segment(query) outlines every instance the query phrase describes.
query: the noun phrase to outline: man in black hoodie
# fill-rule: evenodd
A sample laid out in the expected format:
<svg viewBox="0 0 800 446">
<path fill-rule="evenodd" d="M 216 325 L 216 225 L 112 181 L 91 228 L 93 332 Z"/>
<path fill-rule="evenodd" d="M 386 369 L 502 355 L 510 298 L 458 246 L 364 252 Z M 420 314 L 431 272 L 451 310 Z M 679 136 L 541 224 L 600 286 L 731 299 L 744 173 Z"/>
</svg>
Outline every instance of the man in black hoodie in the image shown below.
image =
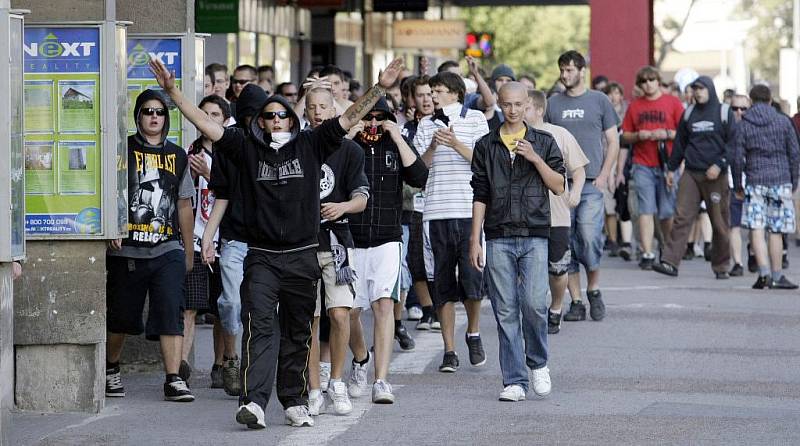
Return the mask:
<svg viewBox="0 0 800 446">
<path fill-rule="evenodd" d="M 687 109 L 679 123 L 673 149 L 668 163 L 667 186 L 672 189 L 674 173 L 683 161 L 686 167 L 678 185 L 678 193 L 673 228 L 662 252 L 660 262 L 654 263 L 653 270 L 671 276 L 678 276 L 678 269 L 691 229 L 699 210 L 700 202 L 705 201 L 713 229 L 712 250 L 712 268 L 718 279 L 727 279 L 730 258 L 729 235 L 729 188 L 727 174 L 728 161 L 734 139 L 735 125 L 733 111 L 719 103 L 712 80 L 706 76 L 700 76 L 691 84 L 695 103 Z"/>
<path fill-rule="evenodd" d="M 125 393 L 120 377 L 119 359 L 126 335 L 138 335 L 145 331 L 147 340 L 159 340 L 166 376 L 164 398 L 170 401 L 193 401 L 194 397 L 183 379 L 178 376 L 182 348 L 185 273 L 193 269 L 193 233 L 194 219 L 191 200 L 195 193 L 186 152 L 180 147 L 166 140 L 169 129 L 169 111 L 164 98 L 157 91 L 145 90 L 136 99 L 134 113 L 138 132 L 128 137 L 128 237 L 109 241 L 106 260 L 107 276 L 107 322 L 106 397 L 124 397 Z M 142 324 L 143 306 L 149 293 L 149 309 L 146 329 Z"/>
<path fill-rule="evenodd" d="M 245 272 L 241 292 L 242 303 L 243 345 L 242 393 L 236 419 L 250 428 L 265 428 L 264 411 L 270 396 L 275 375 L 274 353 L 276 332 L 280 332 L 277 379 L 278 398 L 285 409 L 286 422 L 294 426 L 313 426 L 314 422 L 308 412 L 308 356 L 317 282 L 321 275 L 316 253 L 318 242 L 320 203 L 319 185 L 321 167 L 325 159 L 340 147 L 342 139 L 350 128 L 356 125 L 395 81 L 402 70 L 402 59 L 397 58 L 383 71 L 379 83 L 371 88 L 339 118 L 328 120 L 312 131 L 300 132 L 299 120 L 284 98 L 274 95 L 264 103 L 250 123 L 249 133 L 233 128 L 224 129 L 212 121 L 176 88 L 174 75 L 159 61 L 151 59 L 150 66 L 159 84 L 187 118 L 215 143 L 215 149 L 226 154 L 239 168 L 243 193 L 252 193 L 253 202 L 244 209 L 247 226 L 248 251 L 244 266 Z"/>
</svg>

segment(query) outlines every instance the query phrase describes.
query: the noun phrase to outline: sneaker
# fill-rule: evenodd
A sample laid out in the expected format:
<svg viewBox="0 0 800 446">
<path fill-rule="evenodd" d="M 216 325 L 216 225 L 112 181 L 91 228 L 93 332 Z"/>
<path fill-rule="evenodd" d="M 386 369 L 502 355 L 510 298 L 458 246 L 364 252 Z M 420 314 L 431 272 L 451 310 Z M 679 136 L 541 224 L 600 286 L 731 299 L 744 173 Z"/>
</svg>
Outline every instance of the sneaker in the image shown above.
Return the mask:
<svg viewBox="0 0 800 446">
<path fill-rule="evenodd" d="M 770 289 L 797 289 L 799 285 L 790 282 L 783 274 L 780 279 L 776 281 L 774 280 L 770 281 L 769 286 Z"/>
<path fill-rule="evenodd" d="M 106 369 L 106 374 L 105 397 L 125 397 L 125 391 L 123 386 L 121 382 L 120 367 L 118 366 L 111 369 Z"/>
<path fill-rule="evenodd" d="M 514 384 L 505 387 L 499 396 L 499 401 L 513 402 L 524 401 L 526 397 L 525 390 L 521 386 Z"/>
<path fill-rule="evenodd" d="M 407 351 L 413 350 L 415 347 L 415 342 L 408 333 L 405 327 L 401 324 L 395 327 L 395 338 L 398 342 L 402 350 Z"/>
<path fill-rule="evenodd" d="M 761 289 L 768 288 L 771 284 L 771 278 L 768 276 L 759 276 L 756 281 L 752 286 L 752 289 Z"/>
<path fill-rule="evenodd" d="M 630 243 L 622 243 L 619 249 L 618 250 L 618 255 L 626 262 L 631 260 L 632 254 L 632 248 Z"/>
<path fill-rule="evenodd" d="M 392 392 L 392 388 L 390 384 L 383 380 L 376 380 L 372 388 L 372 402 L 376 404 L 391 404 L 395 402 L 395 398 Z"/>
<path fill-rule="evenodd" d="M 678 276 L 678 268 L 664 261 L 654 263 L 652 269 L 657 272 L 663 274 L 674 277 Z"/>
<path fill-rule="evenodd" d="M 192 368 L 186 360 L 182 360 L 179 367 L 178 376 L 184 381 L 188 384 L 192 372 Z"/>
<path fill-rule="evenodd" d="M 550 394 L 551 390 L 551 381 L 549 372 L 549 368 L 546 366 L 541 368 L 532 370 L 533 380 L 533 389 L 534 393 L 538 396 L 546 396 Z"/>
<path fill-rule="evenodd" d="M 725 280 L 730 278 L 730 277 L 727 271 L 718 271 L 714 273 L 717 280 Z"/>
<path fill-rule="evenodd" d="M 438 317 L 434 311 L 433 317 L 433 321 L 431 324 L 431 330 L 441 330 L 441 325 L 439 319 L 438 321 Z"/>
<path fill-rule="evenodd" d="M 320 388 L 322 392 L 326 392 L 329 386 L 330 377 L 331 371 L 331 363 L 327 362 L 320 362 Z"/>
<path fill-rule="evenodd" d="M 285 415 L 286 423 L 294 427 L 314 427 L 314 421 L 310 414 L 307 406 L 301 405 L 296 406 L 291 406 L 285 410 Z"/>
<path fill-rule="evenodd" d="M 606 311 L 604 303 L 602 299 L 602 295 L 600 290 L 592 290 L 587 292 L 587 298 L 589 302 L 590 306 L 590 315 L 593 321 L 600 321 L 606 316 Z"/>
<path fill-rule="evenodd" d="M 185 402 L 192 402 L 195 398 L 188 387 L 185 381 L 179 377 L 172 380 L 174 381 L 164 383 L 164 397 L 166 401 Z"/>
<path fill-rule="evenodd" d="M 239 358 L 224 360 L 222 369 L 223 375 L 223 387 L 226 393 L 231 396 L 239 396 L 241 393 L 240 362 Z"/>
<path fill-rule="evenodd" d="M 748 262 L 747 260 L 748 267 L 748 271 L 752 273 L 758 272 L 758 266 L 757 261 L 754 254 L 752 253 L 751 248 L 749 243 L 747 247 L 748 255 Z"/>
<path fill-rule="evenodd" d="M 586 319 L 586 308 L 584 304 L 580 301 L 576 301 L 571 303 L 569 310 L 564 314 L 563 321 L 582 321 Z"/>
<path fill-rule="evenodd" d="M 434 320 L 434 318 L 432 314 L 427 314 L 429 315 L 425 315 L 417 322 L 416 326 L 416 330 L 424 331 L 431 330 L 431 326 Z"/>
<path fill-rule="evenodd" d="M 422 309 L 418 306 L 414 305 L 407 310 L 407 320 L 412 321 L 418 321 L 423 318 L 423 313 Z"/>
<path fill-rule="evenodd" d="M 349 395 L 353 398 L 357 398 L 362 396 L 366 393 L 368 388 L 367 377 L 369 363 L 372 359 L 370 354 L 367 362 L 363 365 L 353 361 L 351 371 L 348 382 L 348 389 Z"/>
<path fill-rule="evenodd" d="M 470 362 L 472 366 L 483 366 L 486 362 L 486 357 L 485 353 L 480 336 L 465 336 L 466 343 L 468 347 L 469 355 Z"/>
<path fill-rule="evenodd" d="M 330 407 L 336 415 L 346 415 L 352 412 L 353 407 L 349 397 L 347 387 L 344 382 L 338 380 L 330 382 L 328 390 L 325 394 L 325 401 L 327 410 L 331 410 Z"/>
<path fill-rule="evenodd" d="M 548 334 L 555 334 L 559 333 L 560 329 L 561 317 L 561 313 L 555 313 L 548 310 Z"/>
<path fill-rule="evenodd" d="M 694 255 L 694 250 L 693 245 L 688 245 L 686 250 L 682 258 L 683 261 L 693 260 L 695 256 Z"/>
<path fill-rule="evenodd" d="M 211 379 L 211 383 L 210 388 L 223 388 L 224 386 L 223 370 L 223 366 L 218 364 L 213 364 L 212 369 L 210 375 Z"/>
<path fill-rule="evenodd" d="M 459 361 L 456 352 L 452 351 L 448 352 L 445 352 L 443 358 L 441 365 L 439 367 L 439 372 L 448 373 L 453 373 L 457 371 L 459 365 Z"/>
<path fill-rule="evenodd" d="M 617 257 L 619 248 L 617 243 L 615 242 L 609 242 L 607 248 L 609 252 L 609 257 Z"/>
<path fill-rule="evenodd" d="M 255 402 L 251 402 L 245 405 L 240 405 L 236 414 L 236 421 L 241 424 L 245 424 L 249 429 L 262 429 L 266 428 L 264 412 L 262 408 Z"/>
<path fill-rule="evenodd" d="M 655 260 L 656 259 L 652 258 L 643 257 L 640 261 L 638 266 L 643 270 L 652 270 Z"/>
<path fill-rule="evenodd" d="M 322 392 L 318 389 L 316 390 L 312 390 L 309 392 L 308 403 L 308 407 L 307 405 L 309 415 L 314 416 L 318 416 L 321 412 L 324 406 L 324 400 Z"/>
<path fill-rule="evenodd" d="M 703 249 L 703 253 L 702 257 L 708 262 L 711 262 L 712 258 L 712 254 L 711 243 L 707 242 L 704 242 Z"/>
<path fill-rule="evenodd" d="M 743 266 L 740 264 L 735 264 L 730 271 L 729 274 L 732 277 L 736 277 L 743 276 Z"/>
</svg>

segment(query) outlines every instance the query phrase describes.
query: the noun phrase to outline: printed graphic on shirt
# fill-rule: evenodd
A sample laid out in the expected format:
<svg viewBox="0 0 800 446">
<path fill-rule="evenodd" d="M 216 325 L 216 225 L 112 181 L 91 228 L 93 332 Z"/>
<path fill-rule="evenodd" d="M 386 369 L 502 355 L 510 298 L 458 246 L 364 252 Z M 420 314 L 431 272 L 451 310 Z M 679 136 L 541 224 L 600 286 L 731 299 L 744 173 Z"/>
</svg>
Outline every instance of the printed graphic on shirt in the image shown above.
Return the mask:
<svg viewBox="0 0 800 446">
<path fill-rule="evenodd" d="M 175 212 L 177 188 L 176 165 L 176 154 L 144 153 L 136 151 L 134 157 L 136 173 L 130 192 L 130 217 L 128 228 L 132 241 L 150 243 L 154 245 L 172 237 L 176 232 L 172 219 Z"/>
<path fill-rule="evenodd" d="M 323 164 L 321 168 L 320 187 L 320 200 L 322 200 L 329 196 L 333 191 L 336 183 L 334 171 L 326 164 Z"/>
<path fill-rule="evenodd" d="M 692 132 L 714 132 L 714 123 L 711 121 L 697 121 L 692 124 Z"/>
<path fill-rule="evenodd" d="M 286 160 L 277 165 L 278 166 L 263 161 L 259 161 L 259 169 L 257 181 L 276 181 L 294 178 L 303 178 L 304 176 L 302 166 L 299 159 L 296 158 L 291 160 Z"/>
<path fill-rule="evenodd" d="M 582 109 L 572 109 L 570 110 L 563 110 L 562 113 L 562 119 L 564 120 L 575 119 L 583 119 L 586 112 Z"/>
<path fill-rule="evenodd" d="M 640 126 L 646 123 L 662 124 L 666 124 L 666 112 L 659 110 L 644 110 L 638 114 L 638 122 Z"/>
</svg>

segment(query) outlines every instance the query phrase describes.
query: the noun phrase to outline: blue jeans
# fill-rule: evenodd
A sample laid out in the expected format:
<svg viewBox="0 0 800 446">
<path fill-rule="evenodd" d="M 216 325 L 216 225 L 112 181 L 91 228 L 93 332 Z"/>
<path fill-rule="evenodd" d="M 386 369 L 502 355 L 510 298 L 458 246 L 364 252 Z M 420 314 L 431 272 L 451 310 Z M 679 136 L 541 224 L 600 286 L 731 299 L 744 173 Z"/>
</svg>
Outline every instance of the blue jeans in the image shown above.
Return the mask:
<svg viewBox="0 0 800 446">
<path fill-rule="evenodd" d="M 504 386 L 517 384 L 527 391 L 529 380 L 527 368 L 536 369 L 546 367 L 548 357 L 547 330 L 548 254 L 548 239 L 540 237 L 515 237 L 487 240 L 486 272 L 488 283 L 488 295 L 492 305 L 498 329 L 499 347 L 499 357 Z"/>
<path fill-rule="evenodd" d="M 571 211 L 571 253 L 572 257 L 568 272 L 572 274 L 579 272 L 581 263 L 587 271 L 594 271 L 598 269 L 602 253 L 603 243 L 602 231 L 604 223 L 604 210 L 603 193 L 593 185 L 591 180 L 587 180 L 582 190 L 581 198 L 578 206 Z"/>
<path fill-rule="evenodd" d="M 242 332 L 240 288 L 243 277 L 243 264 L 248 248 L 246 243 L 234 240 L 221 240 L 220 258 L 219 263 L 221 271 L 223 291 L 218 301 L 218 306 L 220 321 L 225 331 L 229 334 L 235 335 Z"/>
<path fill-rule="evenodd" d="M 401 282 L 400 286 L 401 290 L 406 292 L 410 289 L 412 282 L 411 276 L 407 261 L 407 257 L 409 242 L 409 225 L 404 224 L 402 227 L 403 236 L 402 234 L 401 261 Z"/>
</svg>

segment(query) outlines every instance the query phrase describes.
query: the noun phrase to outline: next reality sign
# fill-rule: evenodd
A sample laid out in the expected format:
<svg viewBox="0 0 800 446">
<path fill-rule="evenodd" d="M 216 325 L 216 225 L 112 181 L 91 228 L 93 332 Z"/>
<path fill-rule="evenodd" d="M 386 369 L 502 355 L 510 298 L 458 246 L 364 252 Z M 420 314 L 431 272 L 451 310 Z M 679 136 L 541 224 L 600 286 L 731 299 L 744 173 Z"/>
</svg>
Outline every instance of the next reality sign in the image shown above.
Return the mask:
<svg viewBox="0 0 800 446">
<path fill-rule="evenodd" d="M 61 235 L 99 235 L 101 231 L 101 178 L 102 154 L 100 124 L 100 31 L 98 27 L 47 27 L 25 26 L 24 38 L 25 154 L 26 231 L 28 235 L 56 236 Z"/>
<path fill-rule="evenodd" d="M 129 135 L 137 131 L 132 111 L 136 98 L 145 89 L 161 90 L 148 66 L 150 59 L 160 60 L 167 69 L 175 73 L 176 84 L 180 89 L 182 77 L 182 65 L 181 38 L 140 37 L 129 37 L 127 41 L 127 51 L 128 55 L 127 66 L 128 90 L 130 109 L 128 113 L 128 125 Z M 169 101 L 169 97 L 165 95 L 170 111 L 170 130 L 168 134 L 168 139 L 178 145 L 182 145 L 181 116 L 176 106 Z"/>
</svg>

